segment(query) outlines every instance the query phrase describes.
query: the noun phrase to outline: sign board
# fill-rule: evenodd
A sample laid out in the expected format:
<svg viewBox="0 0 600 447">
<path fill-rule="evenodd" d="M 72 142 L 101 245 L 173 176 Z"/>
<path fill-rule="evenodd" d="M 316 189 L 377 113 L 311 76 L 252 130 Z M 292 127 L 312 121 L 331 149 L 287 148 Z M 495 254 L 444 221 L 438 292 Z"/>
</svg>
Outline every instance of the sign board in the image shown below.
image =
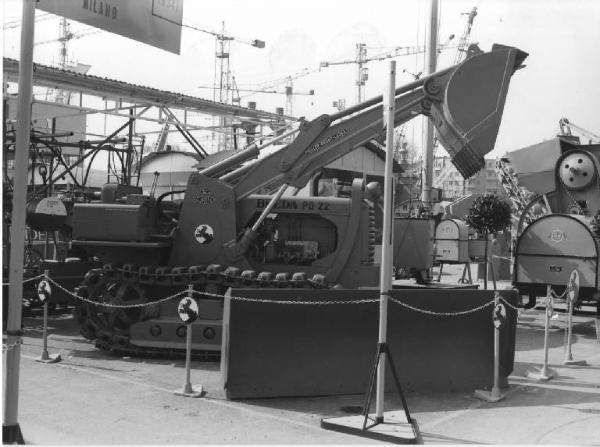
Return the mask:
<svg viewBox="0 0 600 447">
<path fill-rule="evenodd" d="M 45 303 L 51 296 L 51 289 L 48 281 L 46 280 L 41 280 L 38 285 L 37 290 L 38 297 L 41 303 Z"/>
<path fill-rule="evenodd" d="M 495 328 L 498 329 L 503 325 L 506 320 L 506 310 L 505 306 L 501 303 L 498 303 L 495 307 L 493 313 L 493 323 Z"/>
<path fill-rule="evenodd" d="M 181 319 L 186 325 L 193 323 L 197 319 L 199 311 L 198 304 L 193 298 L 189 297 L 184 297 L 180 302 L 177 310 L 178 314 Z"/>
<path fill-rule="evenodd" d="M 183 0 L 112 0 L 108 1 L 100 0 L 38 0 L 37 7 L 42 10 L 80 22 L 148 44 L 176 54 L 180 54 L 181 32 L 181 27 L 183 12 Z"/>
</svg>

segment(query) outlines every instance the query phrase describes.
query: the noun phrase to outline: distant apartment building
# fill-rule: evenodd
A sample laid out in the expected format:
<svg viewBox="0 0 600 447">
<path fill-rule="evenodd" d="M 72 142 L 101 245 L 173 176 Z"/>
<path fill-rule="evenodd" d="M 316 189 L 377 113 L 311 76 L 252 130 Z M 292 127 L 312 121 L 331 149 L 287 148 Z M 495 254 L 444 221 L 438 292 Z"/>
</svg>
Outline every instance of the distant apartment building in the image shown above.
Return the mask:
<svg viewBox="0 0 600 447">
<path fill-rule="evenodd" d="M 433 186 L 432 197 L 434 201 L 451 201 L 466 195 L 487 193 L 501 196 L 505 195 L 504 190 L 500 184 L 495 169 L 495 159 L 485 159 L 485 167 L 480 171 L 468 179 L 465 180 L 452 163 L 450 157 L 445 156 L 443 157 L 436 157 L 434 161 Z M 411 165 L 403 164 L 404 173 L 401 177 L 400 182 L 408 192 L 411 201 L 418 200 L 421 194 L 421 183 L 422 177 L 421 172 L 421 160 Z"/>
<path fill-rule="evenodd" d="M 500 184 L 496 172 L 495 167 L 496 159 L 485 159 L 485 167 L 468 179 L 465 180 L 452 163 L 450 157 L 435 157 L 434 164 L 433 184 L 442 190 L 442 200 L 453 200 L 465 195 L 476 194 L 493 194 L 501 196 L 505 194 L 504 190 Z"/>
</svg>

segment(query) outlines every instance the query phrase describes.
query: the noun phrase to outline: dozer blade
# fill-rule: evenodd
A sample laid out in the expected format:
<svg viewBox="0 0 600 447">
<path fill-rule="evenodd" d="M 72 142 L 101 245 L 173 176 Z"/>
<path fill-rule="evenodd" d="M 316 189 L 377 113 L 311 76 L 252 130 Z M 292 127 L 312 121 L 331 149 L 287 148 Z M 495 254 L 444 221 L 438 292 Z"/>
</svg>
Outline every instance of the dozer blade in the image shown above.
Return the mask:
<svg viewBox="0 0 600 447">
<path fill-rule="evenodd" d="M 494 45 L 491 52 L 484 53 L 471 57 L 458 66 L 449 79 L 444 92 L 444 101 L 432 105 L 431 116 L 437 129 L 439 139 L 450 155 L 453 163 L 464 178 L 469 178 L 485 166 L 484 155 L 490 152 L 494 147 L 503 111 L 506 96 L 511 77 L 528 54 L 513 47 Z"/>
</svg>

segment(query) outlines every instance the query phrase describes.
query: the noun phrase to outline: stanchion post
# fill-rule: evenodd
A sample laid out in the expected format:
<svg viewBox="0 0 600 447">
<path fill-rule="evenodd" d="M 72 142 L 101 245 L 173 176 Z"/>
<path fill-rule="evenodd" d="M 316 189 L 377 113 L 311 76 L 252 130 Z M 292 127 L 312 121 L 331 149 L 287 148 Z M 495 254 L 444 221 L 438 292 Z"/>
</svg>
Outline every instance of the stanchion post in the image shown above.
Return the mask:
<svg viewBox="0 0 600 447">
<path fill-rule="evenodd" d="M 191 283 L 188 287 L 188 296 L 181 300 L 178 307 L 178 313 L 185 325 L 186 331 L 186 360 L 185 364 L 186 374 L 186 380 L 182 389 L 174 392 L 175 395 L 197 398 L 204 395 L 203 387 L 200 384 L 199 389 L 194 389 L 191 384 L 191 356 L 192 332 L 193 322 L 198 318 L 198 306 L 193 297 L 193 286 Z"/>
<path fill-rule="evenodd" d="M 573 270 L 569 279 L 565 293 L 568 306 L 567 324 L 566 331 L 567 335 L 565 356 L 563 364 L 568 365 L 586 366 L 587 362 L 584 360 L 574 360 L 572 353 L 572 333 L 573 313 L 574 303 L 577 299 L 579 294 L 579 275 L 577 270 Z"/>
<path fill-rule="evenodd" d="M 388 302 L 392 286 L 393 222 L 393 154 L 394 132 L 396 62 L 390 61 L 389 82 L 386 98 L 388 102 L 383 105 L 386 136 L 386 157 L 384 181 L 384 200 L 382 242 L 382 255 L 380 269 L 379 325 L 377 351 L 371 372 L 365 405 L 361 416 L 329 418 L 321 420 L 321 427 L 337 431 L 399 443 L 414 443 L 420 438 L 417 421 L 411 418 L 398 376 L 387 343 L 387 332 Z M 386 360 L 388 363 L 402 402 L 404 412 L 389 412 L 384 415 L 385 377 Z M 369 416 L 371 399 L 373 392 L 373 386 L 376 386 L 375 392 L 376 398 L 375 419 Z M 367 420 L 374 420 L 373 424 L 367 427 Z M 437 11 L 437 0 L 431 0 L 435 3 Z M 434 21 L 437 28 L 437 15 Z"/>
<path fill-rule="evenodd" d="M 42 351 L 40 357 L 35 360 L 44 363 L 56 363 L 62 361 L 60 354 L 51 357 L 48 352 L 47 345 L 48 310 L 49 302 L 51 295 L 51 291 L 49 283 L 49 270 L 44 270 L 44 275 L 43 279 L 38 286 L 38 298 L 43 301 L 43 332 L 42 336 L 43 342 Z"/>
<path fill-rule="evenodd" d="M 538 371 L 527 373 L 528 377 L 541 381 L 547 381 L 556 376 L 556 373 L 548 367 L 548 349 L 549 327 L 549 323 L 553 310 L 553 293 L 551 285 L 547 285 L 546 303 L 545 310 L 545 319 L 544 342 L 544 362 L 541 369 Z"/>
<path fill-rule="evenodd" d="M 494 354 L 493 377 L 493 383 L 491 392 L 484 390 L 475 390 L 475 397 L 492 403 L 505 399 L 500 389 L 500 329 L 506 319 L 506 309 L 502 303 L 500 303 L 500 294 L 495 291 L 494 298 L 494 308 L 492 312 L 492 319 L 494 327 Z"/>
<path fill-rule="evenodd" d="M 544 360 L 543 367 L 540 373 L 544 376 L 548 376 L 548 352 L 549 326 L 549 322 L 552 315 L 553 309 L 553 296 L 551 286 L 547 286 L 547 298 L 545 312 L 545 320 L 544 343 Z"/>
</svg>

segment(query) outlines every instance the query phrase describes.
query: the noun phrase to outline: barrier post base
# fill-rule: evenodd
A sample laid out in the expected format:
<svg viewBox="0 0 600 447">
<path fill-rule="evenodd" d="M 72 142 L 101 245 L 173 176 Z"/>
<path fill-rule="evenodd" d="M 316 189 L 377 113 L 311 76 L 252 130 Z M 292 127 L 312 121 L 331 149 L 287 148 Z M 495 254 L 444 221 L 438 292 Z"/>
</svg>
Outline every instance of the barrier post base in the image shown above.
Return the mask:
<svg viewBox="0 0 600 447">
<path fill-rule="evenodd" d="M 588 366 L 588 364 L 586 360 L 581 360 L 565 359 L 563 362 L 564 365 L 577 366 Z"/>
<path fill-rule="evenodd" d="M 2 440 L 3 444 L 16 444 L 23 445 L 25 444 L 21 429 L 18 423 L 14 425 L 3 425 L 2 436 Z"/>
<path fill-rule="evenodd" d="M 477 399 L 483 400 L 490 403 L 494 403 L 504 399 L 505 397 L 498 388 L 493 388 L 491 392 L 484 390 L 475 390 L 474 395 Z"/>
<path fill-rule="evenodd" d="M 541 367 L 539 370 L 527 372 L 527 377 L 534 379 L 538 381 L 543 382 L 547 381 L 553 378 L 557 375 L 555 371 L 549 368 L 545 367 Z"/>
<path fill-rule="evenodd" d="M 45 363 L 57 363 L 61 361 L 62 361 L 61 355 L 59 354 L 53 356 L 49 355 L 47 351 L 43 351 L 40 357 L 35 359 L 35 361 Z"/>
<path fill-rule="evenodd" d="M 195 398 L 203 397 L 205 395 L 205 391 L 203 390 L 203 386 L 201 385 L 195 389 L 188 383 L 184 385 L 184 387 L 180 390 L 178 390 L 174 391 L 174 395 Z"/>
<path fill-rule="evenodd" d="M 321 427 L 328 430 L 349 434 L 396 444 L 416 444 L 420 439 L 419 429 L 415 418 L 408 421 L 404 411 L 391 411 L 384 413 L 383 421 L 377 421 L 371 425 L 363 429 L 364 419 L 363 415 L 327 418 L 321 420 Z M 375 420 L 375 416 L 370 414 L 369 419 Z"/>
</svg>

